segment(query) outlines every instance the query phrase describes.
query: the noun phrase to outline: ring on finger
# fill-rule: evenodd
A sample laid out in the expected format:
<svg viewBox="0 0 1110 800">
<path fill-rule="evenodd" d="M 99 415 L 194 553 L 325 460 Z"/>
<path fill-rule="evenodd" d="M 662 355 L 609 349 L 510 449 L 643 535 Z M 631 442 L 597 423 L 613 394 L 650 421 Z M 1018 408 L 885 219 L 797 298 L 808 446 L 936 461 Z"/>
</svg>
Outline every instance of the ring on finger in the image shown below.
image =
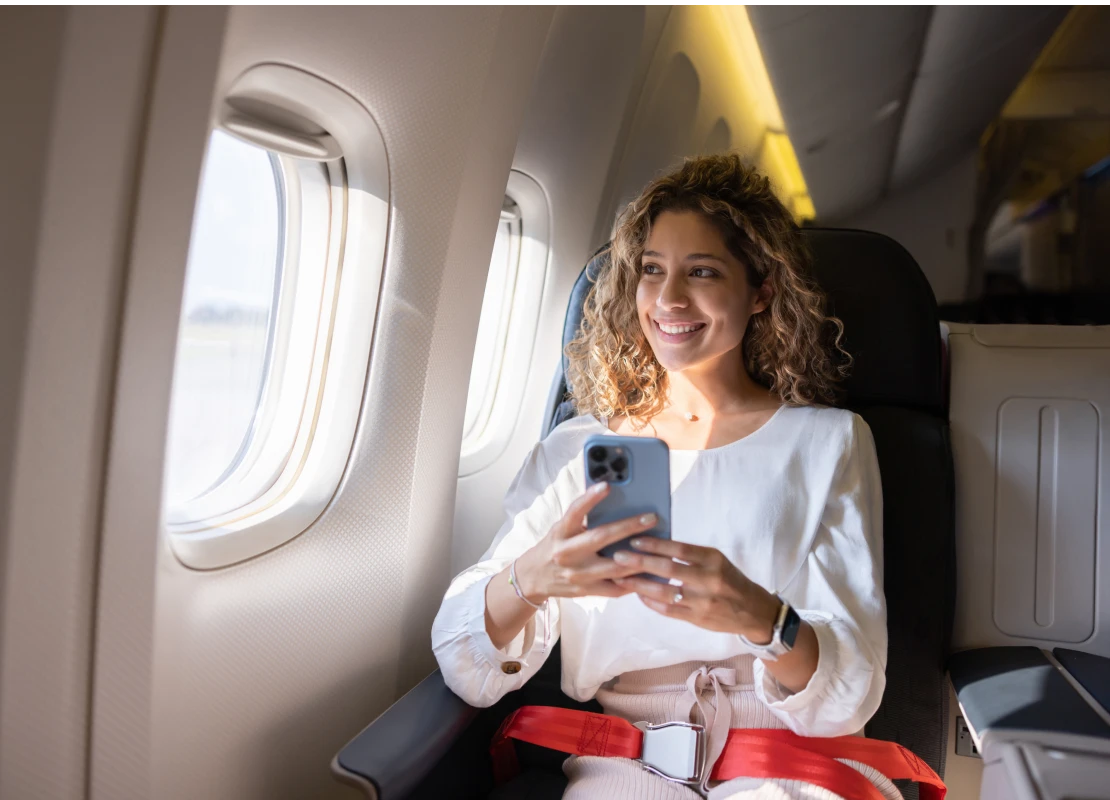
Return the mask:
<svg viewBox="0 0 1110 800">
<path fill-rule="evenodd" d="M 683 598 L 681 591 L 677 591 L 674 595 L 672 599 L 672 604 L 677 604 L 681 602 Z"/>
</svg>

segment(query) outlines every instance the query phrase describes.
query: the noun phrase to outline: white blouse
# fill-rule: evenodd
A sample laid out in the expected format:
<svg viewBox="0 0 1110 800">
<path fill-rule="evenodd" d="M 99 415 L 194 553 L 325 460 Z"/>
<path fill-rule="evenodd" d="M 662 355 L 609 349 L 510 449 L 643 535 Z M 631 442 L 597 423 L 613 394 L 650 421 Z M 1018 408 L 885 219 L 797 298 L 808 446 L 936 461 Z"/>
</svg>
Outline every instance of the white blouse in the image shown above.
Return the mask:
<svg viewBox="0 0 1110 800">
<path fill-rule="evenodd" d="M 786 598 L 815 630 L 819 646 L 818 668 L 805 688 L 791 695 L 755 660 L 756 696 L 791 730 L 806 737 L 856 734 L 877 709 L 884 689 L 887 647 L 886 612 L 882 581 L 882 502 L 880 477 L 871 431 L 861 417 L 840 409 L 783 406 L 757 432 L 717 449 L 671 451 L 672 537 L 676 540 L 719 549 L 750 579 Z M 586 416 L 566 421 L 536 445 L 505 496 L 506 519 L 482 560 L 453 579 L 432 627 L 432 645 L 447 686 L 471 705 L 485 707 L 523 685 L 541 667 L 556 637 L 562 640 L 562 689 L 580 702 L 592 698 L 603 683 L 625 672 L 668 666 L 692 660 L 721 661 L 751 652 L 736 635 L 710 631 L 648 610 L 634 594 L 616 598 L 590 597 L 550 601 L 546 650 L 541 611 L 503 651 L 495 648 L 485 629 L 485 590 L 489 579 L 542 538 L 584 489 L 583 446 L 588 435 L 611 432 L 597 418 Z M 519 671 L 501 669 L 509 661 L 520 662 Z"/>
</svg>

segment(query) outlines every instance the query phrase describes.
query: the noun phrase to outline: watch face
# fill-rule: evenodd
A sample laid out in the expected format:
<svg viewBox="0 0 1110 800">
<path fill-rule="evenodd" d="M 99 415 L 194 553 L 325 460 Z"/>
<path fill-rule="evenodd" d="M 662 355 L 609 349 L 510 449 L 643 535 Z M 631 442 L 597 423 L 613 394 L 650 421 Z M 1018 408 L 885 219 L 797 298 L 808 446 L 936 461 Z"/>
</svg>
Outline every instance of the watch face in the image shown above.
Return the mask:
<svg viewBox="0 0 1110 800">
<path fill-rule="evenodd" d="M 801 624 L 801 620 L 799 616 L 792 606 L 789 606 L 783 625 L 781 636 L 782 643 L 788 648 L 793 648 Z"/>
</svg>

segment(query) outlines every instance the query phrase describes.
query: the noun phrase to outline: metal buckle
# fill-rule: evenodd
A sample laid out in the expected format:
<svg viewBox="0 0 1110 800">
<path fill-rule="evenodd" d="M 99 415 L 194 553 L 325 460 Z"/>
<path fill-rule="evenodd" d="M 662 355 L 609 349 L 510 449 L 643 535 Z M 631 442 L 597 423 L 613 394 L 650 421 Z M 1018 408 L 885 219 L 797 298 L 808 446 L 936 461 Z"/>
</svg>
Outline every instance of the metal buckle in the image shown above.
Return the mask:
<svg viewBox="0 0 1110 800">
<path fill-rule="evenodd" d="M 638 722 L 633 724 L 644 732 L 642 753 L 638 761 L 646 770 L 672 782 L 695 786 L 701 783 L 704 758 L 704 726 L 682 722 L 671 722 L 654 725 L 644 722 Z"/>
</svg>

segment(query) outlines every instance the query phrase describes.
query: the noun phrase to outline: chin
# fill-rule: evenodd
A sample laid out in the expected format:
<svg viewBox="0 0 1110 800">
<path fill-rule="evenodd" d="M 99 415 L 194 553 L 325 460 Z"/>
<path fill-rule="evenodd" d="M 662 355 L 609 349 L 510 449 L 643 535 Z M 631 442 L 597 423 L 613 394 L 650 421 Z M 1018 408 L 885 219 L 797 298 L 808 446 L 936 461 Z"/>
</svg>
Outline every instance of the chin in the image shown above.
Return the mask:
<svg viewBox="0 0 1110 800">
<path fill-rule="evenodd" d="M 659 350 L 655 350 L 656 359 L 665 370 L 670 373 L 677 373 L 696 366 L 702 362 L 698 359 L 669 357 L 660 357 Z"/>
</svg>

